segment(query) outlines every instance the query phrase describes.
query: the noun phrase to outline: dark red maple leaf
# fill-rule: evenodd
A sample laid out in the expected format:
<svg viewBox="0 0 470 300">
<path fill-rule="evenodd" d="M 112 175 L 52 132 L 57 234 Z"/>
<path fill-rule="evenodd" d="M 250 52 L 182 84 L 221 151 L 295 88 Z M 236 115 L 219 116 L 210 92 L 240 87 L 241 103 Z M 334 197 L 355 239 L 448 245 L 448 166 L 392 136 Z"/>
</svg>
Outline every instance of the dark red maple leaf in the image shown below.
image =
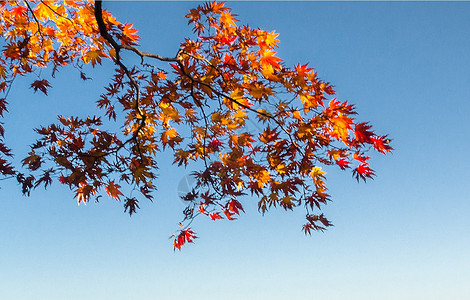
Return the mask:
<svg viewBox="0 0 470 300">
<path fill-rule="evenodd" d="M 136 209 L 139 208 L 140 208 L 138 204 L 138 200 L 135 198 L 127 198 L 125 204 L 124 203 L 125 213 L 128 209 L 129 211 L 129 215 L 131 215 L 136 212 Z"/>
<path fill-rule="evenodd" d="M 232 199 L 232 200 L 228 202 L 228 210 L 231 211 L 236 214 L 239 215 L 239 210 L 245 212 L 241 203 L 238 201 L 234 199 Z"/>
<path fill-rule="evenodd" d="M 222 141 L 221 143 L 218 139 L 212 139 L 212 141 L 208 143 L 208 148 L 213 151 L 219 151 L 219 147 L 222 145 Z"/>
<path fill-rule="evenodd" d="M 356 124 L 354 133 L 357 141 L 358 142 L 362 144 L 365 143 L 371 143 L 372 141 L 372 137 L 374 134 L 374 132 L 369 130 L 373 127 L 367 124 L 369 123 L 358 123 L 360 124 Z"/>
<path fill-rule="evenodd" d="M 34 89 L 34 92 L 38 92 L 36 91 L 39 90 L 45 94 L 46 96 L 47 94 L 47 88 L 51 87 L 51 86 L 47 80 L 43 79 L 44 80 L 37 80 L 32 83 L 30 87 Z"/>
</svg>

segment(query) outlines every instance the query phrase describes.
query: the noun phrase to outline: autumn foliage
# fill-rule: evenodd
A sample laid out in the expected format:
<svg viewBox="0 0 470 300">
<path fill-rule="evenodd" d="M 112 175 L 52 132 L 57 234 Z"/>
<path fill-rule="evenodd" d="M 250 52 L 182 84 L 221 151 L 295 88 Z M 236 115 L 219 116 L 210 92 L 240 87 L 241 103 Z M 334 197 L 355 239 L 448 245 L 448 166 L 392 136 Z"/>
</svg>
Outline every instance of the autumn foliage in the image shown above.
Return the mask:
<svg viewBox="0 0 470 300">
<path fill-rule="evenodd" d="M 278 33 L 238 25 L 237 17 L 222 3 L 207 3 L 191 10 L 186 16 L 194 34 L 182 42 L 174 57 L 163 57 L 140 49 L 138 31 L 130 24 L 122 24 L 101 7 L 101 1 L 0 1 L 0 32 L 5 41 L 0 60 L 0 117 L 7 112 L 7 94 L 15 76 L 31 74 L 31 89 L 46 94 L 53 84 L 39 75 L 39 69 L 48 69 L 53 74 L 60 68 L 68 66 L 76 68 L 84 80 L 88 79 L 82 68 L 86 63 L 96 68 L 108 60 L 117 66 L 97 103 L 99 117 L 58 116 L 58 123 L 37 127 L 38 140 L 32 144 L 30 153 L 22 162 L 26 171 L 14 166 L 11 151 L 2 139 L 0 145 L 0 171 L 3 175 L 16 177 L 25 195 L 38 186 L 49 186 L 54 178 L 71 189 L 79 203 L 96 199 L 103 194 L 124 202 L 125 211 L 135 214 L 140 198 L 152 199 L 152 193 L 156 188 L 157 152 L 172 151 L 176 166 L 203 165 L 201 169 L 193 173 L 197 181 L 196 187 L 183 197 L 187 204 L 181 229 L 175 236 L 174 247 L 180 249 L 183 244 L 194 241 L 195 234 L 187 225 L 195 216 L 204 215 L 215 221 L 222 219 L 234 220 L 244 210 L 241 201 L 249 195 L 258 202 L 259 211 L 264 213 L 274 206 L 289 210 L 302 206 L 306 209 L 305 234 L 315 230 L 323 230 L 332 224 L 318 211 L 329 199 L 322 165 L 336 165 L 341 169 L 350 169 L 357 181 L 375 176 L 366 153 L 371 149 L 384 153 L 392 151 L 386 136 L 376 134 L 368 123 L 356 121 L 354 105 L 333 98 L 334 88 L 320 79 L 312 67 L 300 64 L 290 68 L 277 56 Z M 131 52 L 141 59 L 141 65 L 132 65 L 120 57 L 122 52 Z M 103 120 L 115 122 L 115 132 L 103 128 Z M 247 121 L 256 123 L 257 132 L 248 129 Z M 154 67 L 156 62 L 167 63 L 167 69 Z M 129 196 L 131 190 L 138 190 L 141 196 Z M 0 125 L 0 136 L 5 134 Z"/>
</svg>

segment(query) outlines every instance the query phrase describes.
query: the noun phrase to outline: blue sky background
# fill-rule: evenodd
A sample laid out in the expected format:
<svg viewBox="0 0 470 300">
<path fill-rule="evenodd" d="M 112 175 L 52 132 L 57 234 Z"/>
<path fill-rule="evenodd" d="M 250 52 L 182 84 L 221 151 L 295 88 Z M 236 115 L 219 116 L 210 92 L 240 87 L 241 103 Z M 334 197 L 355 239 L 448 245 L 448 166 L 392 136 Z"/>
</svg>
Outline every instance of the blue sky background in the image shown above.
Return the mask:
<svg viewBox="0 0 470 300">
<path fill-rule="evenodd" d="M 29 197 L 21 197 L 19 187 L 12 181 L 0 181 L 0 299 L 346 299 L 470 299 L 470 197 L 468 180 L 470 176 L 469 142 L 470 80 L 470 2 L 230 2 L 229 6 L 239 15 L 240 23 L 278 32 L 281 40 L 278 55 L 289 65 L 308 62 L 318 71 L 320 78 L 335 84 L 338 98 L 356 104 L 360 120 L 371 122 L 378 133 L 390 135 L 395 151 L 390 156 L 374 155 L 372 165 L 378 175 L 375 180 L 357 184 L 350 173 L 328 168 L 328 184 L 333 200 L 324 210 L 335 226 L 324 232 L 306 236 L 300 231 L 304 215 L 303 208 L 292 212 L 273 210 L 264 216 L 257 214 L 256 199 L 244 199 L 246 213 L 235 222 L 215 221 L 202 218 L 193 224 L 200 238 L 179 252 L 174 252 L 169 237 L 177 227 L 184 206 L 177 196 L 178 182 L 191 171 L 172 167 L 163 155 L 155 203 L 143 202 L 136 216 L 124 215 L 122 204 L 104 198 L 100 204 L 77 205 L 72 193 L 58 183 L 46 191 L 38 189 Z M 99 71 L 89 73 L 93 81 L 82 82 L 74 70 L 62 70 L 54 81 L 48 97 L 34 93 L 29 88 L 30 78 L 17 79 L 8 98 L 10 105 L 5 121 L 7 143 L 23 158 L 35 137 L 30 128 L 55 121 L 56 114 L 93 114 L 95 101 L 102 92 L 113 66 L 108 65 Z M 192 32 L 183 16 L 198 2 L 105 2 L 104 6 L 123 22 L 134 23 L 142 38 L 142 49 L 168 56 L 174 55 L 180 42 Z"/>
</svg>

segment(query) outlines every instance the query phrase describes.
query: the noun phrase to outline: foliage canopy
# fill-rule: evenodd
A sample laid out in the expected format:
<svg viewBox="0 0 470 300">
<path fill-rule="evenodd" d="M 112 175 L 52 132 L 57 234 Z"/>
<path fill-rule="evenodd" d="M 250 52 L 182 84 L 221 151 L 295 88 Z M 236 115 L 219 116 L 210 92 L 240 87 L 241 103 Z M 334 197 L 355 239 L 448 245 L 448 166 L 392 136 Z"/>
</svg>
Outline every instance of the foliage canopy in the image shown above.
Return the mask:
<svg viewBox="0 0 470 300">
<path fill-rule="evenodd" d="M 308 235 L 313 230 L 323 230 L 332 224 L 318 211 L 329 199 L 322 165 L 336 165 L 341 169 L 350 169 L 357 180 L 365 180 L 374 176 L 367 153 L 371 149 L 384 153 L 392 151 L 387 136 L 375 134 L 368 123 L 355 121 L 355 106 L 333 98 L 334 90 L 330 84 L 319 79 L 314 69 L 301 63 L 289 69 L 275 53 L 279 41 L 276 33 L 239 25 L 235 15 L 222 3 L 207 3 L 191 10 L 186 17 L 195 34 L 193 39 L 184 39 L 174 57 L 165 57 L 140 50 L 137 30 L 130 24 L 122 24 L 103 8 L 101 1 L 0 1 L 0 32 L 5 42 L 0 59 L 0 117 L 7 111 L 7 94 L 15 76 L 31 74 L 34 78 L 30 88 L 46 94 L 52 83 L 40 75 L 40 69 L 50 69 L 52 76 L 61 68 L 68 66 L 76 68 L 84 80 L 88 79 L 82 68 L 88 63 L 97 69 L 106 59 L 118 66 L 97 103 L 97 117 L 59 116 L 57 123 L 36 128 L 38 139 L 32 144 L 30 154 L 22 161 L 28 172 L 22 173 L 13 165 L 13 155 L 3 139 L 4 131 L 0 125 L 0 171 L 3 176 L 15 176 L 26 194 L 38 186 L 48 187 L 55 178 L 73 190 L 79 203 L 97 199 L 104 194 L 124 202 L 125 211 L 132 215 L 139 206 L 139 198 L 152 199 L 158 165 L 156 154 L 161 151 L 172 151 L 177 166 L 200 162 L 203 167 L 194 173 L 197 186 L 183 197 L 187 204 L 179 232 L 174 235 L 174 247 L 178 249 L 196 237 L 189 223 L 198 215 L 205 215 L 213 220 L 224 219 L 233 220 L 242 210 L 241 197 L 246 194 L 257 197 L 259 211 L 265 213 L 269 208 L 279 206 L 286 210 L 305 206 L 307 223 L 302 228 Z M 126 50 L 140 57 L 140 64 L 133 65 L 121 57 Z M 103 119 L 115 122 L 117 130 L 104 129 Z M 247 128 L 247 120 L 256 122 L 259 132 L 254 133 Z M 132 190 L 138 190 L 140 197 L 125 195 Z M 162 62 L 167 64 L 167 68 L 159 68 Z"/>
</svg>

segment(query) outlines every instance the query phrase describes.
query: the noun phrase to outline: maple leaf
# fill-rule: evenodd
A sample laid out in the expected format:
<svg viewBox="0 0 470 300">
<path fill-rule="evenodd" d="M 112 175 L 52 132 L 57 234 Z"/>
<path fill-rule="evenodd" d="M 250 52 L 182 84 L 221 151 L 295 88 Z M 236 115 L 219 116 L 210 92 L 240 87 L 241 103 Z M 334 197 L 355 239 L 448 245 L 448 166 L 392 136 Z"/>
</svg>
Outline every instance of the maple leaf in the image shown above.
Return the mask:
<svg viewBox="0 0 470 300">
<path fill-rule="evenodd" d="M 370 159 L 370 157 L 368 156 L 364 156 L 357 152 L 353 154 L 353 158 L 358 161 L 365 164 L 368 162 L 366 161 Z"/>
<path fill-rule="evenodd" d="M 185 230 L 181 230 L 179 234 L 176 237 L 174 241 L 174 250 L 179 249 L 177 250 L 181 250 L 181 248 L 186 242 L 191 243 L 193 243 L 193 240 L 198 237 L 196 236 L 195 236 L 194 232 L 189 228 Z"/>
<path fill-rule="evenodd" d="M 47 80 L 43 79 L 44 80 L 37 80 L 32 83 L 30 87 L 34 89 L 34 92 L 38 92 L 36 91 L 39 90 L 45 94 L 46 96 L 47 94 L 47 88 L 51 87 L 51 86 Z"/>
<path fill-rule="evenodd" d="M 358 182 L 360 178 L 361 179 L 365 182 L 366 180 L 366 178 L 371 178 L 375 175 L 372 169 L 370 169 L 369 165 L 366 163 L 361 163 L 358 167 L 353 170 L 353 175 L 356 179 Z"/>
<path fill-rule="evenodd" d="M 220 22 L 225 26 L 234 26 L 236 25 L 235 22 L 238 21 L 230 12 L 222 12 L 220 15 Z"/>
<path fill-rule="evenodd" d="M 274 32 L 276 31 L 272 31 L 272 32 L 266 34 L 265 44 L 270 48 L 275 48 L 280 41 L 276 38 L 280 35 Z"/>
<path fill-rule="evenodd" d="M 135 198 L 126 198 L 126 200 L 124 206 L 125 209 L 124 212 L 128 212 L 126 211 L 129 210 L 129 214 L 130 216 L 134 213 L 136 213 L 136 209 L 139 208 L 140 208 L 138 204 L 138 200 Z"/>
<path fill-rule="evenodd" d="M 286 210 L 292 210 L 295 205 L 295 203 L 291 200 L 293 200 L 292 197 L 288 196 L 284 196 L 283 198 L 282 196 L 280 203 L 279 203 L 281 207 L 282 207 Z"/>
<path fill-rule="evenodd" d="M 371 140 L 373 144 L 375 149 L 380 152 L 385 154 L 387 152 L 392 152 L 390 151 L 394 149 L 389 145 L 390 140 L 386 138 L 388 137 L 386 136 L 374 136 L 376 137 L 372 137 Z"/>
<path fill-rule="evenodd" d="M 66 177 L 62 175 L 61 175 L 58 180 L 59 180 L 60 183 L 64 184 L 68 184 L 68 181 Z"/>
<path fill-rule="evenodd" d="M 198 210 L 198 211 L 203 214 L 207 214 L 205 210 L 205 206 L 206 205 L 203 204 L 199 205 Z"/>
<path fill-rule="evenodd" d="M 161 134 L 161 140 L 163 144 L 164 148 L 165 147 L 168 145 L 172 148 L 174 148 L 176 144 L 180 143 L 182 140 L 183 139 L 179 136 L 177 131 L 173 128 L 167 130 Z"/>
<path fill-rule="evenodd" d="M 0 152 L 1 152 L 5 155 L 11 157 L 13 157 L 13 154 L 11 153 L 11 149 L 10 149 L 4 145 L 4 144 L 0 142 Z"/>
<path fill-rule="evenodd" d="M 137 35 L 138 30 L 134 28 L 132 28 L 132 24 L 124 24 L 124 25 L 122 29 L 123 38 L 122 36 L 121 41 L 123 44 L 132 45 L 137 45 L 137 41 L 140 39 L 139 35 Z"/>
<path fill-rule="evenodd" d="M 369 130 L 373 127 L 371 126 L 366 123 L 360 123 L 355 125 L 355 129 L 354 132 L 356 141 L 357 141 L 362 144 L 363 143 L 372 143 L 372 137 L 374 134 L 374 132 Z"/>
<path fill-rule="evenodd" d="M 230 44 L 234 42 L 237 38 L 238 37 L 234 35 L 232 36 L 227 36 L 225 35 L 220 38 L 219 39 L 219 43 L 224 44 Z"/>
<path fill-rule="evenodd" d="M 220 146 L 224 145 L 221 143 L 223 142 L 221 142 L 217 139 L 212 139 L 210 143 L 209 142 L 208 147 L 211 151 L 216 152 L 214 151 L 219 151 Z"/>
<path fill-rule="evenodd" d="M 231 212 L 227 209 L 223 209 L 223 213 L 224 213 L 228 220 L 235 220 L 237 219 L 233 217 L 234 213 Z"/>
<path fill-rule="evenodd" d="M 0 173 L 3 175 L 14 175 L 16 172 L 14 170 L 13 166 L 10 164 L 4 159 L 0 158 Z"/>
<path fill-rule="evenodd" d="M 31 189 L 33 188 L 33 183 L 35 179 L 36 178 L 32 175 L 25 177 L 20 173 L 18 173 L 16 177 L 18 182 L 22 185 L 22 193 L 25 195 L 30 196 Z M 0 160 L 0 166 L 2 166 L 2 170 L 2 173 L 6 175 L 12 175 L 16 173 L 17 172 L 10 173 L 8 172 L 4 173 L 9 169 L 8 166 L 10 165 L 5 165 L 5 161 L 1 159 Z M 6 167 L 6 169 L 3 168 L 4 167 Z"/>
<path fill-rule="evenodd" d="M 40 156 L 38 155 L 33 151 L 29 153 L 29 156 L 22 160 L 23 164 L 24 165 L 28 165 L 28 168 L 32 170 L 36 170 L 40 168 L 42 164 L 42 160 Z"/>
<path fill-rule="evenodd" d="M 341 140 L 345 141 L 347 140 L 349 135 L 349 131 L 348 130 L 352 128 L 351 125 L 353 123 L 352 119 L 348 117 L 340 112 L 338 115 L 330 120 L 333 125 L 334 131 L 334 135 L 337 135 Z"/>
<path fill-rule="evenodd" d="M 189 151 L 185 151 L 182 149 L 177 149 L 174 154 L 175 158 L 174 162 L 172 163 L 178 163 L 178 166 L 181 166 L 183 163 L 186 167 L 188 165 L 189 159 L 192 156 L 190 152 Z"/>
<path fill-rule="evenodd" d="M 227 207 L 228 205 L 228 210 L 235 213 L 235 214 L 239 215 L 239 210 L 245 212 L 241 203 L 235 199 L 233 199 L 229 201 Z"/>
<path fill-rule="evenodd" d="M 209 215 L 212 220 L 221 219 L 222 219 L 222 218 L 219 213 L 220 212 L 214 212 L 216 213 L 212 213 Z"/>
<path fill-rule="evenodd" d="M 119 199 L 119 196 L 123 194 L 122 193 L 119 189 L 120 187 L 120 185 L 114 183 L 114 181 L 110 180 L 105 188 L 106 193 L 111 197 L 115 199 Z"/>
<path fill-rule="evenodd" d="M 260 60 L 261 65 L 267 66 L 271 66 L 277 69 L 281 68 L 280 62 L 283 60 L 275 56 L 276 52 L 269 50 L 263 52 L 261 57 Z"/>
<path fill-rule="evenodd" d="M 188 24 L 194 23 L 200 19 L 200 11 L 197 9 L 190 9 L 190 11 L 185 17 L 189 19 Z"/>
<path fill-rule="evenodd" d="M 44 171 L 43 175 L 37 180 L 34 186 L 35 188 L 44 183 L 44 188 L 47 188 L 47 186 L 52 184 L 52 180 L 51 176 L 50 176 L 53 171 L 53 169 L 49 169 L 49 170 Z"/>
<path fill-rule="evenodd" d="M 203 205 L 201 206 L 212 204 L 214 199 L 215 199 L 214 194 L 212 194 L 208 191 L 207 191 L 203 193 L 202 192 L 201 197 L 204 201 L 204 203 L 200 205 Z"/>
<path fill-rule="evenodd" d="M 12 8 L 13 16 L 14 14 L 15 18 L 19 18 L 23 16 L 26 12 L 28 9 L 26 7 L 19 5 Z"/>
<path fill-rule="evenodd" d="M 0 98 L 0 117 L 3 117 L 3 114 L 5 111 L 8 112 L 7 108 L 7 104 L 8 104 L 5 98 Z"/>
<path fill-rule="evenodd" d="M 193 188 L 192 191 L 187 193 L 183 196 L 181 196 L 181 199 L 185 201 L 191 201 L 195 200 L 198 196 L 198 194 Z"/>
<path fill-rule="evenodd" d="M 303 230 L 305 234 L 307 234 L 311 235 L 311 230 L 314 230 L 314 228 L 312 224 L 310 223 L 306 223 L 308 224 L 303 225 L 302 230 Z"/>
<path fill-rule="evenodd" d="M 79 204 L 82 202 L 86 204 L 91 194 L 95 194 L 95 192 L 93 189 L 93 187 L 87 184 L 82 182 L 81 184 L 80 182 L 80 187 L 76 189 L 76 193 L 75 196 L 77 197 L 78 203 Z"/>
<path fill-rule="evenodd" d="M 346 159 L 343 158 L 336 161 L 336 162 L 341 169 L 343 170 L 349 167 L 349 163 L 350 164 Z"/>
<path fill-rule="evenodd" d="M 213 12 L 216 13 L 224 12 L 229 10 L 228 8 L 224 7 L 225 4 L 226 3 L 222 2 L 212 1 L 214 2 L 206 3 L 205 8 L 205 10 L 208 10 Z"/>
<path fill-rule="evenodd" d="M 105 55 L 102 54 L 104 53 L 99 50 L 91 50 L 93 51 L 88 51 L 83 58 L 83 61 L 86 63 L 92 62 L 91 63 L 94 68 L 96 64 L 97 63 L 101 65 L 102 61 L 101 57 Z"/>
<path fill-rule="evenodd" d="M 322 214 L 318 215 L 308 214 L 307 213 L 306 218 L 308 222 L 307 224 L 303 226 L 303 231 L 304 229 L 305 234 L 311 234 L 311 230 L 323 231 L 328 227 L 333 225 L 330 221 L 326 219 L 326 217 Z M 317 224 L 319 221 L 322 225 Z"/>
<path fill-rule="evenodd" d="M 308 73 L 312 72 L 313 70 L 313 68 L 309 68 L 307 64 L 301 65 L 299 64 L 295 66 L 295 70 L 298 74 L 299 76 L 304 77 L 308 75 Z"/>
</svg>

